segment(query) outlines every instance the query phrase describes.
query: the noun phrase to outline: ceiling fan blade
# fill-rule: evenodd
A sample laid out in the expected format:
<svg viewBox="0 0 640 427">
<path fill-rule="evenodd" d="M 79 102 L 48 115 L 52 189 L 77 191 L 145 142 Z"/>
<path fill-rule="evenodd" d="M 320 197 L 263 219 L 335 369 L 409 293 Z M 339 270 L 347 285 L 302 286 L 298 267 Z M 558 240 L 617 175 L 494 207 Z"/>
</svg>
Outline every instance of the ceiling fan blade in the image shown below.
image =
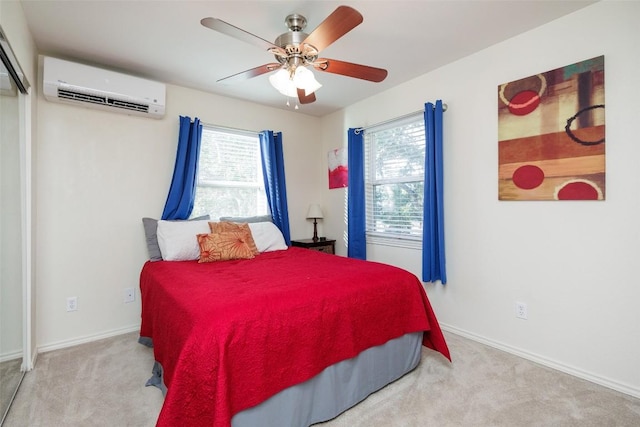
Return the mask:
<svg viewBox="0 0 640 427">
<path fill-rule="evenodd" d="M 332 73 L 375 82 L 380 82 L 384 80 L 388 74 L 387 70 L 348 62 L 324 58 L 322 58 L 313 63 L 313 65 L 316 70 Z"/>
<path fill-rule="evenodd" d="M 340 6 L 306 37 L 303 43 L 311 45 L 316 48 L 319 53 L 327 47 L 350 31 L 358 25 L 363 22 L 363 18 L 361 14 L 353 8 L 346 6 Z"/>
<path fill-rule="evenodd" d="M 253 45 L 266 50 L 274 54 L 277 54 L 286 57 L 286 52 L 280 47 L 268 41 L 217 18 L 207 17 L 200 21 L 202 25 L 208 28 Z"/>
<path fill-rule="evenodd" d="M 304 89 L 297 89 L 298 101 L 299 99 L 300 104 L 308 104 L 316 101 L 315 93 L 312 93 L 308 95 L 305 95 L 305 93 Z"/>
<path fill-rule="evenodd" d="M 247 80 L 254 77 L 270 72 L 282 67 L 282 64 L 278 63 L 269 63 L 238 73 L 220 79 L 216 82 L 232 83 Z"/>
</svg>

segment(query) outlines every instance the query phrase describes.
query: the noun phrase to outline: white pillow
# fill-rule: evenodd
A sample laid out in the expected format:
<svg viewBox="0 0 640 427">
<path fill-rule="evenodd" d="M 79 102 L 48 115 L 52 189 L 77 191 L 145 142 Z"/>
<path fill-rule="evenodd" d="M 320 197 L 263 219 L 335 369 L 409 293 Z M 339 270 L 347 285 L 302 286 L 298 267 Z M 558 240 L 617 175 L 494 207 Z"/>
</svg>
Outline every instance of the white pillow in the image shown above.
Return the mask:
<svg viewBox="0 0 640 427">
<path fill-rule="evenodd" d="M 279 250 L 284 250 L 288 248 L 281 232 L 276 225 L 271 222 L 259 222 L 255 223 L 248 223 L 250 229 L 257 248 L 259 252 L 265 252 Z"/>
<path fill-rule="evenodd" d="M 175 261 L 194 260 L 199 259 L 200 254 L 200 250 L 197 238 L 197 234 L 207 234 L 211 232 L 208 224 L 209 220 L 180 221 L 180 222 L 160 220 L 157 226 L 157 238 L 163 260 L 170 261 Z"/>
</svg>

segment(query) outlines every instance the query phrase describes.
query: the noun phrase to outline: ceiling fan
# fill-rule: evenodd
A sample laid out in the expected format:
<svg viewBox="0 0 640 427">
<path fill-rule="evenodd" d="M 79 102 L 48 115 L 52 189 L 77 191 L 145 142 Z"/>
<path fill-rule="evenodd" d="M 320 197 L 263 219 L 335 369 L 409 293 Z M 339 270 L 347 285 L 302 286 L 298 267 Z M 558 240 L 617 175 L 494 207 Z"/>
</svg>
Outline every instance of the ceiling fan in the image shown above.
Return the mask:
<svg viewBox="0 0 640 427">
<path fill-rule="evenodd" d="M 265 64 L 218 80 L 218 82 L 231 82 L 244 80 L 277 70 L 269 79 L 272 85 L 286 96 L 298 98 L 300 104 L 307 104 L 316 101 L 315 92 L 321 86 L 307 67 L 312 67 L 316 70 L 374 82 L 381 82 L 387 77 L 387 70 L 338 60 L 319 57 L 320 52 L 364 21 L 359 11 L 347 6 L 340 6 L 309 34 L 303 32 L 307 22 L 304 16 L 297 14 L 288 15 L 284 22 L 290 30 L 281 35 L 272 43 L 217 18 L 208 17 L 201 20 L 203 26 L 264 49 L 273 54 L 277 62 Z"/>
</svg>

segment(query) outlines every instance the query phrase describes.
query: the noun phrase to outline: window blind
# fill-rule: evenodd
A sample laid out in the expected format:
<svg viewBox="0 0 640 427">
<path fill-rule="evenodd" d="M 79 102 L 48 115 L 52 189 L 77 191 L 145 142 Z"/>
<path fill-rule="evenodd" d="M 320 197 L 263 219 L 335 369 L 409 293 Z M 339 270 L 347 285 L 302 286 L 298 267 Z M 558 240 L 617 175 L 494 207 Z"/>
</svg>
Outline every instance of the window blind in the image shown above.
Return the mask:
<svg viewBox="0 0 640 427">
<path fill-rule="evenodd" d="M 383 125 L 366 129 L 365 134 L 365 179 L 367 231 L 368 235 L 412 239 L 421 239 L 422 233 L 424 164 L 425 148 L 424 121 L 421 112 L 395 121 L 388 121 Z"/>
<path fill-rule="evenodd" d="M 192 217 L 208 214 L 213 218 L 217 218 L 221 216 L 250 216 L 267 214 L 268 210 L 262 172 L 260 147 L 258 134 L 249 132 L 204 125 L 201 142 L 196 193 Z"/>
</svg>

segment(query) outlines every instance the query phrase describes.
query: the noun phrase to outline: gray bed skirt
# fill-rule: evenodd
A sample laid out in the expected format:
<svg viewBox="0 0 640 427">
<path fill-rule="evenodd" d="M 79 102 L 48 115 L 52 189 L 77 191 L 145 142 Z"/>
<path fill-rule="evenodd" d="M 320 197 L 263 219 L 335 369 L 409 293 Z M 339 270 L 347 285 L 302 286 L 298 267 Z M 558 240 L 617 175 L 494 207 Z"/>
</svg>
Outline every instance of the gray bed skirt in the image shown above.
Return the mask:
<svg viewBox="0 0 640 427">
<path fill-rule="evenodd" d="M 415 368 L 420 361 L 423 332 L 415 332 L 393 339 L 382 345 L 365 350 L 357 356 L 328 367 L 319 374 L 307 381 L 283 390 L 260 404 L 236 414 L 232 420 L 232 427 L 304 427 L 332 419 L 363 400 L 372 393 L 401 377 Z M 153 369 L 153 375 L 146 384 L 161 388 L 166 393 L 162 378 L 162 367 L 156 362 Z M 141 338 L 140 343 L 151 346 L 151 342 Z"/>
</svg>

